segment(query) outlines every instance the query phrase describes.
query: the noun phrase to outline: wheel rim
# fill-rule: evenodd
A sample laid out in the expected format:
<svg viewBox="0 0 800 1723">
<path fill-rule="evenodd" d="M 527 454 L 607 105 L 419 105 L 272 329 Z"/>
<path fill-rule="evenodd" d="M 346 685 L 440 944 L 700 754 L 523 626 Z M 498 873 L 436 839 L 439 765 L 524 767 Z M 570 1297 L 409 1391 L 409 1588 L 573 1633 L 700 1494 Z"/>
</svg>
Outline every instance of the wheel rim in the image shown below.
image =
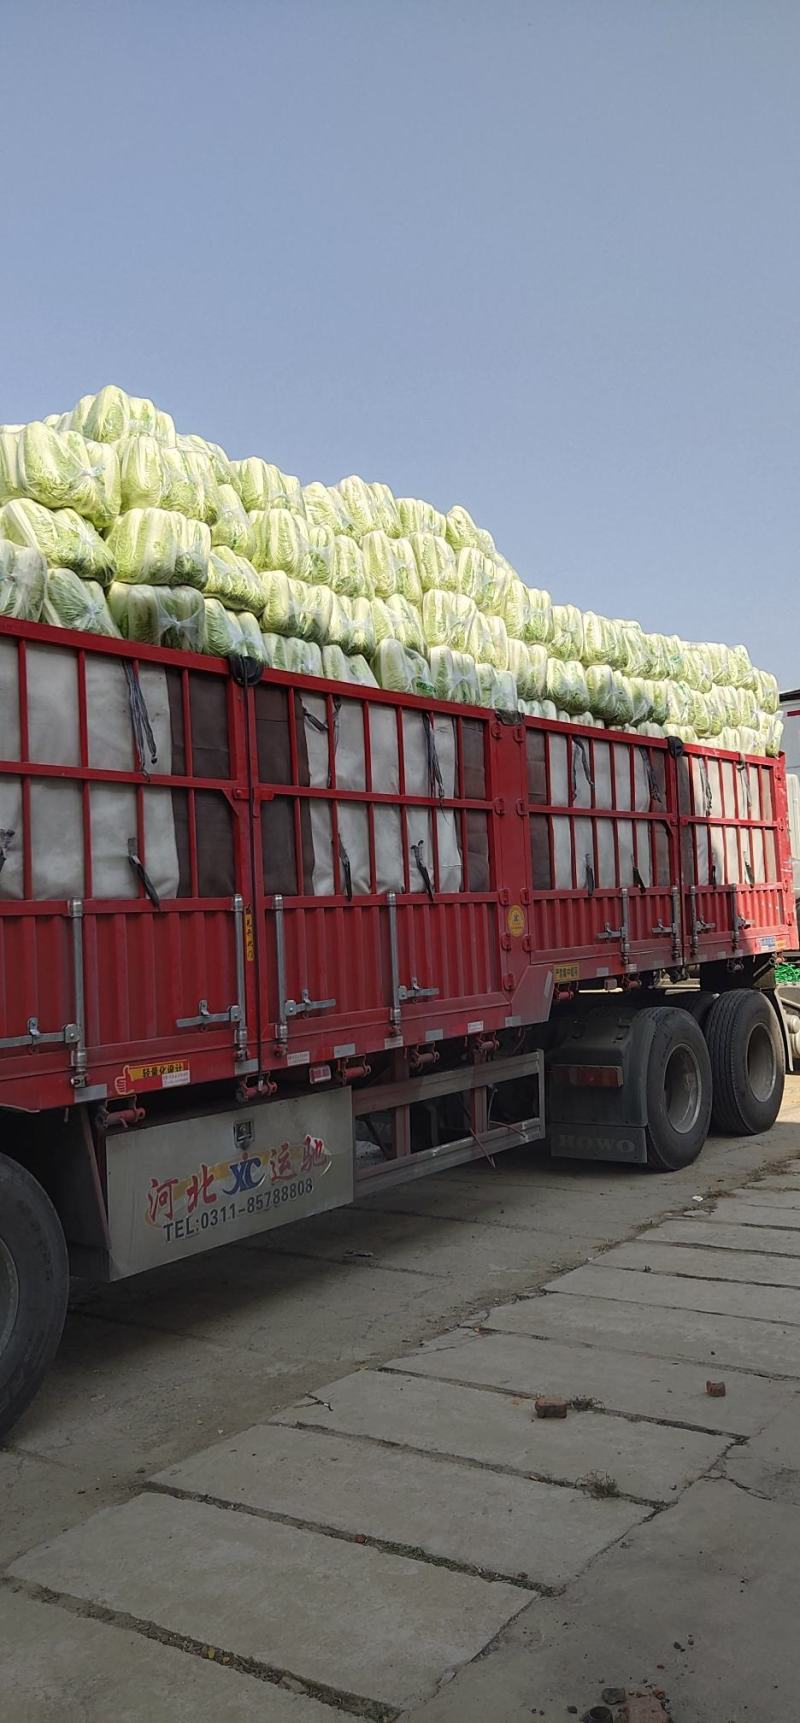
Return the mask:
<svg viewBox="0 0 800 1723">
<path fill-rule="evenodd" d="M 749 1087 L 755 1099 L 760 1102 L 768 1102 L 774 1092 L 777 1074 L 777 1063 L 774 1045 L 766 1025 L 756 1024 L 750 1034 L 747 1050 L 747 1075 Z"/>
<path fill-rule="evenodd" d="M 19 1282 L 15 1263 L 6 1245 L 0 1238 L 0 1358 L 9 1343 L 16 1323 L 19 1306 Z"/>
<path fill-rule="evenodd" d="M 702 1100 L 702 1082 L 697 1060 L 691 1049 L 685 1046 L 678 1046 L 673 1049 L 668 1058 L 664 1074 L 664 1098 L 666 1114 L 671 1128 L 678 1134 L 683 1135 L 692 1131 L 697 1122 L 700 1113 Z"/>
</svg>

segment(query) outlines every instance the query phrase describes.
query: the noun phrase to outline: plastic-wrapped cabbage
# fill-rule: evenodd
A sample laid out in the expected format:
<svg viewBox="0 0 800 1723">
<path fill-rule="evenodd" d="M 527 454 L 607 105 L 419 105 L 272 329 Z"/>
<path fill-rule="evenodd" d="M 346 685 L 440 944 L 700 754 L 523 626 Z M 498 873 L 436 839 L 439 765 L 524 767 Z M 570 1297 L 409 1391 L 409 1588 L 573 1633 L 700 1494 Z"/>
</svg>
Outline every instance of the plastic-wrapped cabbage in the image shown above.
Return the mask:
<svg viewBox="0 0 800 1723">
<path fill-rule="evenodd" d="M 424 655 L 426 648 L 421 612 L 400 593 L 396 593 L 384 602 L 390 625 L 390 637 L 398 640 L 405 646 Z M 377 629 L 380 625 L 380 618 L 376 618 L 373 608 L 373 624 L 376 629 L 376 642 L 378 638 Z"/>
<path fill-rule="evenodd" d="M 730 680 L 735 687 L 747 690 L 755 690 L 756 684 L 756 673 L 750 659 L 747 649 L 744 645 L 740 644 L 733 647 L 728 648 L 728 653 L 730 668 Z"/>
<path fill-rule="evenodd" d="M 496 554 L 496 547 L 491 534 L 484 529 L 478 527 L 467 510 L 463 506 L 456 505 L 448 511 L 446 518 L 445 536 L 456 552 L 470 546 L 482 551 L 490 558 L 494 558 Z"/>
<path fill-rule="evenodd" d="M 373 509 L 376 528 L 384 531 L 390 536 L 399 537 L 403 531 L 396 499 L 390 487 L 383 482 L 372 482 L 369 487 L 373 500 Z"/>
<path fill-rule="evenodd" d="M 250 658 L 261 664 L 265 663 L 263 641 L 258 619 L 250 611 L 238 611 L 236 615 L 236 620 L 241 631 L 242 643 L 241 652 L 243 656 Z"/>
<path fill-rule="evenodd" d="M 670 677 L 669 661 L 666 646 L 665 637 L 655 633 L 644 633 L 643 638 L 646 656 L 647 668 L 645 673 L 657 681 L 665 681 Z"/>
<path fill-rule="evenodd" d="M 206 583 L 211 546 L 210 529 L 203 522 L 188 519 L 175 511 L 148 508 L 132 510 L 115 521 L 106 539 L 115 561 L 118 582 L 145 583 L 156 586 L 191 585 L 201 589 Z"/>
<path fill-rule="evenodd" d="M 433 646 L 430 655 L 430 672 L 436 698 L 471 705 L 480 705 L 480 693 L 475 662 L 469 654 L 443 646 Z"/>
<path fill-rule="evenodd" d="M 55 568 L 48 571 L 41 621 L 50 625 L 120 639 L 120 632 L 111 615 L 103 588 L 95 581 L 82 579 L 72 568 Z"/>
<path fill-rule="evenodd" d="M 432 589 L 424 594 L 422 610 L 422 625 L 425 640 L 430 647 L 450 646 L 454 650 L 462 652 L 467 651 L 466 642 L 469 628 L 478 615 L 477 608 L 473 600 L 461 594 Z"/>
<path fill-rule="evenodd" d="M 308 563 L 306 579 L 313 584 L 330 585 L 334 554 L 334 535 L 331 529 L 324 526 L 311 524 L 307 526 L 308 538 Z"/>
<path fill-rule="evenodd" d="M 230 610 L 251 612 L 257 616 L 262 609 L 265 599 L 264 583 L 250 562 L 224 545 L 211 550 L 205 592 L 207 597 L 216 597 Z"/>
<path fill-rule="evenodd" d="M 423 590 L 413 547 L 409 539 L 401 536 L 394 539 L 396 583 L 398 593 L 418 609 L 422 607 Z"/>
<path fill-rule="evenodd" d="M 343 498 L 338 490 L 316 481 L 305 486 L 302 493 L 306 516 L 310 525 L 325 527 L 335 534 L 354 535 L 354 525 Z"/>
<path fill-rule="evenodd" d="M 321 589 L 313 588 L 293 579 L 282 571 L 269 571 L 262 574 L 264 600 L 262 613 L 264 632 L 281 634 L 291 637 L 313 638 L 309 622 L 310 604 L 321 594 Z"/>
<path fill-rule="evenodd" d="M 627 619 L 616 622 L 621 634 L 622 660 L 620 667 L 627 675 L 647 677 L 652 674 L 652 657 L 648 643 L 649 637 L 645 635 L 639 623 Z"/>
<path fill-rule="evenodd" d="M 324 675 L 321 648 L 315 643 L 310 641 L 285 637 L 273 634 L 262 634 L 262 643 L 264 663 L 271 668 L 285 671 L 292 674 L 319 677 Z"/>
<path fill-rule="evenodd" d="M 781 716 L 768 714 L 763 718 L 759 733 L 761 743 L 767 756 L 772 757 L 778 757 L 781 751 L 784 724 Z"/>
<path fill-rule="evenodd" d="M 215 519 L 221 508 L 219 490 L 209 457 L 197 451 L 186 452 L 162 446 L 154 437 L 143 435 L 123 438 L 117 446 L 120 465 L 121 497 L 123 510 L 148 507 L 159 507 L 177 511 L 187 516 L 209 522 Z"/>
<path fill-rule="evenodd" d="M 458 591 L 456 555 L 451 546 L 444 538 L 430 532 L 420 531 L 409 535 L 408 541 L 412 549 L 423 593 L 432 589 Z"/>
<path fill-rule="evenodd" d="M 489 620 L 478 610 L 466 628 L 464 646 L 465 651 L 478 662 L 491 662 L 493 650 L 493 640 Z"/>
<path fill-rule="evenodd" d="M 113 619 L 124 638 L 139 643 L 197 652 L 204 651 L 204 613 L 202 593 L 191 586 L 161 587 L 131 584 L 116 580 L 108 590 L 108 604 Z"/>
<path fill-rule="evenodd" d="M 629 675 L 625 677 L 620 676 L 617 681 L 626 682 L 633 707 L 633 717 L 629 720 L 636 730 L 653 715 L 652 690 L 653 683 L 641 675 Z"/>
<path fill-rule="evenodd" d="M 667 682 L 665 686 L 667 712 L 666 710 L 665 727 L 671 734 L 677 733 L 675 727 L 680 726 L 684 727 L 690 724 L 690 703 L 689 690 L 682 684 Z"/>
<path fill-rule="evenodd" d="M 52 511 L 28 499 L 19 499 L 5 504 L 0 511 L 0 536 L 39 551 L 51 566 L 72 569 L 81 576 L 107 585 L 115 573 L 114 558 L 108 546 L 89 521 L 70 509 Z"/>
<path fill-rule="evenodd" d="M 703 694 L 692 688 L 688 689 L 688 699 L 689 723 L 699 737 L 704 738 L 710 735 L 711 716 L 706 698 Z"/>
<path fill-rule="evenodd" d="M 399 641 L 385 638 L 378 646 L 372 661 L 372 668 L 379 687 L 397 693 L 414 694 L 431 697 L 434 692 L 430 668 L 425 659 L 419 654 L 403 647 Z"/>
<path fill-rule="evenodd" d="M 204 615 L 203 642 L 202 650 L 207 654 L 227 658 L 234 655 L 244 656 L 244 637 L 237 616 L 225 608 L 218 598 L 208 598 L 203 600 Z"/>
<path fill-rule="evenodd" d="M 226 452 L 219 444 L 209 441 L 194 433 L 179 434 L 176 439 L 176 446 L 182 453 L 198 453 L 209 460 L 217 486 L 233 486 L 232 464 Z"/>
<path fill-rule="evenodd" d="M 365 658 L 361 655 L 346 655 L 339 646 L 328 646 L 323 649 L 322 655 L 323 675 L 332 680 L 377 688 L 378 683 Z"/>
<path fill-rule="evenodd" d="M 509 671 L 501 672 L 492 664 L 478 662 L 476 666 L 480 704 L 497 711 L 516 711 L 519 705 L 515 679 Z"/>
<path fill-rule="evenodd" d="M 87 440 L 73 430 L 60 433 L 37 421 L 25 426 L 17 441 L 17 471 L 18 493 L 53 509 L 70 507 L 100 528 L 108 526 L 120 511 L 120 473 L 116 450 L 112 447 Z"/>
<path fill-rule="evenodd" d="M 583 637 L 583 617 L 579 609 L 573 605 L 553 605 L 551 610 L 552 632 L 549 647 L 551 656 L 567 661 L 582 659 L 584 646 Z"/>
<path fill-rule="evenodd" d="M 585 678 L 588 695 L 588 707 L 593 715 L 609 723 L 613 721 L 616 711 L 616 683 L 614 673 L 608 664 L 591 664 L 586 668 Z"/>
<path fill-rule="evenodd" d="M 509 638 L 505 622 L 502 617 L 491 615 L 485 615 L 484 620 L 486 624 L 491 642 L 491 648 L 487 656 L 489 661 L 500 672 L 505 672 L 509 667 Z"/>
<path fill-rule="evenodd" d="M 352 618 L 348 609 L 349 601 L 341 598 L 326 587 L 292 581 L 292 593 L 298 613 L 297 635 L 322 647 L 327 644 L 337 644 L 345 648 L 350 638 L 352 626 Z"/>
<path fill-rule="evenodd" d="M 571 661 L 548 657 L 546 688 L 546 697 L 554 702 L 558 708 L 572 713 L 587 710 L 590 705 L 585 673 L 581 664 L 576 660 Z"/>
<path fill-rule="evenodd" d="M 466 547 L 457 554 L 456 585 L 457 590 L 472 598 L 480 608 L 485 606 L 493 586 L 495 575 L 495 566 L 491 559 L 482 552 L 472 547 Z"/>
<path fill-rule="evenodd" d="M 495 563 L 493 578 L 485 603 L 487 613 L 502 616 L 506 622 L 509 635 L 513 638 L 523 639 L 518 624 L 527 617 L 528 606 L 527 589 L 519 578 L 512 570 L 501 568 Z"/>
<path fill-rule="evenodd" d="M 305 521 L 283 508 L 273 508 L 265 511 L 251 511 L 249 517 L 253 533 L 253 565 L 260 570 L 282 570 L 296 579 L 306 579 L 310 571 L 309 539 Z"/>
<path fill-rule="evenodd" d="M 20 494 L 19 464 L 19 439 L 21 428 L 13 427 L 1 427 L 0 432 L 0 505 Z"/>
<path fill-rule="evenodd" d="M 369 584 L 367 580 L 362 553 L 355 541 L 344 535 L 337 534 L 334 539 L 333 548 L 333 559 L 331 571 L 331 584 L 333 591 L 340 595 L 352 598 L 370 596 Z"/>
<path fill-rule="evenodd" d="M 755 671 L 756 682 L 755 686 L 756 698 L 759 706 L 764 713 L 770 716 L 777 713 L 779 704 L 779 685 L 777 679 L 770 673 L 763 671 Z"/>
<path fill-rule="evenodd" d="M 153 436 L 164 446 L 175 446 L 176 438 L 174 423 L 170 415 L 157 409 L 150 400 L 130 396 L 118 386 L 107 385 L 96 394 L 82 397 L 68 417 L 71 428 L 99 443 L 113 443 L 124 437 L 141 434 Z"/>
<path fill-rule="evenodd" d="M 392 618 L 385 600 L 377 598 L 371 601 L 373 624 L 375 631 L 376 644 L 380 644 L 384 639 L 395 638 Z"/>
<path fill-rule="evenodd" d="M 585 612 L 583 616 L 583 661 L 585 665 L 607 665 L 613 669 L 625 669 L 625 644 L 621 628 L 617 622 L 591 612 Z"/>
<path fill-rule="evenodd" d="M 382 526 L 383 522 L 379 519 L 380 511 L 372 486 L 357 475 L 352 475 L 339 481 L 335 488 L 341 497 L 354 533 L 360 539 L 366 534 Z"/>
<path fill-rule="evenodd" d="M 397 498 L 396 503 L 402 535 L 410 536 L 420 533 L 436 535 L 444 539 L 446 536 L 447 518 L 431 504 L 418 499 L 408 498 Z"/>
<path fill-rule="evenodd" d="M 555 609 L 552 605 L 549 593 L 543 590 L 527 587 L 517 576 L 501 570 L 500 576 L 496 579 L 491 605 L 493 611 L 497 606 L 497 598 L 504 593 L 503 613 L 509 635 L 522 640 L 529 644 L 548 644 L 553 636 Z"/>
<path fill-rule="evenodd" d="M 666 679 L 678 682 L 685 680 L 685 657 L 684 644 L 677 635 L 663 635 L 661 639 L 666 667 Z"/>
<path fill-rule="evenodd" d="M 539 701 L 544 698 L 546 688 L 548 657 L 546 648 L 540 645 L 529 646 L 523 642 L 509 638 L 508 647 L 508 669 L 515 677 L 520 696 L 529 701 Z"/>
<path fill-rule="evenodd" d="M 299 515 L 305 515 L 305 501 L 299 479 L 284 473 L 275 465 L 255 456 L 230 463 L 234 484 L 238 490 L 245 508 L 248 512 L 276 508 L 288 509 Z"/>
<path fill-rule="evenodd" d="M 217 515 L 211 530 L 211 542 L 214 547 L 225 546 L 239 555 L 249 558 L 253 545 L 253 528 L 237 490 L 231 484 L 220 484 L 218 488 L 218 504 Z"/>
<path fill-rule="evenodd" d="M 684 670 L 686 683 L 693 689 L 703 694 L 709 693 L 713 684 L 711 665 L 708 656 L 700 645 L 692 645 L 686 647 L 684 654 Z"/>
<path fill-rule="evenodd" d="M 376 641 L 371 601 L 365 598 L 361 597 L 353 599 L 342 598 L 340 602 L 348 622 L 346 635 L 341 644 L 349 656 L 356 656 L 360 655 L 371 658 L 376 649 Z"/>
<path fill-rule="evenodd" d="M 397 560 L 395 552 L 396 541 L 380 530 L 373 530 L 364 535 L 361 545 L 365 574 L 376 598 L 386 599 L 397 591 Z"/>
<path fill-rule="evenodd" d="M 0 615 L 28 621 L 39 621 L 44 603 L 47 571 L 44 557 L 35 549 L 0 539 Z"/>
</svg>

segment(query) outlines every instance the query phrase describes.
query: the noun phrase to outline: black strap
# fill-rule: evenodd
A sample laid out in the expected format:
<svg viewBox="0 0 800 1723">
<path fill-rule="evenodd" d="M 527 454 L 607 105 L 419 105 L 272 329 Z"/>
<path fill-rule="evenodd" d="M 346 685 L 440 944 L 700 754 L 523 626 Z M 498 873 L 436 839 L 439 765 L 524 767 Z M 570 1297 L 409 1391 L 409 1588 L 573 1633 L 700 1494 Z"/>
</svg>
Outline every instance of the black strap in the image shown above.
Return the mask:
<svg viewBox="0 0 800 1723">
<path fill-rule="evenodd" d="M 635 884 L 643 894 L 647 890 L 646 885 L 636 864 L 634 862 L 632 871 L 633 879 Z"/>
<path fill-rule="evenodd" d="M 587 892 L 589 897 L 593 896 L 595 889 L 595 878 L 593 865 L 590 856 L 587 854 L 585 858 L 585 880 Z"/>
<path fill-rule="evenodd" d="M 256 685 L 261 679 L 264 666 L 260 661 L 247 655 L 233 653 L 229 656 L 227 661 L 232 678 L 239 686 L 248 687 Z"/>
<path fill-rule="evenodd" d="M 340 836 L 338 842 L 338 850 L 341 870 L 343 875 L 345 894 L 350 901 L 353 896 L 352 879 L 352 872 L 350 860 L 348 854 Z"/>
<path fill-rule="evenodd" d="M 1 872 L 6 862 L 12 841 L 15 835 L 15 829 L 0 829 L 0 870 Z"/>
<path fill-rule="evenodd" d="M 742 759 L 736 762 L 737 770 L 740 776 L 744 790 L 744 796 L 749 815 L 751 811 L 752 799 L 749 771 L 746 760 Z"/>
<path fill-rule="evenodd" d="M 430 874 L 422 859 L 423 841 L 411 845 L 410 849 L 424 884 L 425 889 L 432 902 L 434 898 L 433 886 Z"/>
<path fill-rule="evenodd" d="M 713 795 L 709 778 L 707 762 L 704 756 L 699 756 L 699 766 L 705 804 L 705 811 L 706 817 L 710 816 L 713 808 Z"/>
<path fill-rule="evenodd" d="M 437 793 L 440 799 L 444 799 L 444 786 L 436 744 L 434 729 L 430 714 L 424 712 L 423 719 L 427 749 L 429 782 L 433 793 Z"/>
<path fill-rule="evenodd" d="M 128 688 L 130 714 L 140 772 L 147 774 L 145 747 L 147 747 L 151 766 L 157 763 L 157 747 L 139 677 L 138 667 L 125 659 L 124 667 Z"/>
<path fill-rule="evenodd" d="M 641 746 L 639 751 L 644 762 L 648 785 L 651 805 L 655 802 L 663 806 L 663 800 L 658 782 L 654 771 L 650 753 L 646 746 Z"/>
<path fill-rule="evenodd" d="M 128 849 L 128 859 L 131 866 L 141 883 L 148 897 L 156 909 L 160 909 L 161 905 L 160 897 L 152 881 L 134 847 L 135 840 L 130 839 Z"/>
<path fill-rule="evenodd" d="M 572 780 L 573 798 L 577 793 L 577 762 L 580 757 L 586 782 L 590 788 L 594 789 L 594 781 L 591 774 L 588 761 L 588 753 L 584 739 L 579 737 L 572 737 Z"/>
</svg>

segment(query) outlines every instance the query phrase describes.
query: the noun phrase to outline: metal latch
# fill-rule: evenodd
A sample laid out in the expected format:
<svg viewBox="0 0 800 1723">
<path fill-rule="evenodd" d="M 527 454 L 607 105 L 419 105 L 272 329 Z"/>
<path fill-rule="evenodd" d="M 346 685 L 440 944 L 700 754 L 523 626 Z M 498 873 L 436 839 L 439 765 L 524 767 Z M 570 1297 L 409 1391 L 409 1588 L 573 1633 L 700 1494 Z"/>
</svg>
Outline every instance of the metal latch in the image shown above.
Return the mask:
<svg viewBox="0 0 800 1723">
<path fill-rule="evenodd" d="M 210 1013 L 207 1000 L 200 1000 L 198 1004 L 198 1016 L 176 1020 L 176 1028 L 183 1029 L 198 1027 L 204 1027 L 222 1024 L 231 1024 L 240 1022 L 242 1014 L 240 1006 L 236 1004 L 232 1005 L 225 1011 L 218 1013 Z"/>
<path fill-rule="evenodd" d="M 717 922 L 707 921 L 697 915 L 697 887 L 691 887 L 689 891 L 691 915 L 691 946 L 692 954 L 696 953 L 699 936 L 704 933 L 716 931 Z"/>
<path fill-rule="evenodd" d="M 58 1031 L 46 1032 L 40 1030 L 37 1016 L 31 1016 L 27 1021 L 25 1035 L 0 1039 L 0 1048 L 7 1049 L 28 1047 L 33 1048 L 40 1045 L 57 1043 L 71 1045 L 81 1042 L 81 1030 L 77 1024 L 69 1023 Z"/>
<path fill-rule="evenodd" d="M 608 941 L 619 940 L 623 964 L 627 964 L 630 954 L 628 914 L 628 887 L 622 887 L 620 894 L 621 923 L 619 928 L 612 928 L 608 922 L 604 923 L 602 930 L 597 933 L 596 937 L 598 941 Z"/>
<path fill-rule="evenodd" d="M 400 1002 L 414 1001 L 420 999 L 435 997 L 439 995 L 439 989 L 435 987 L 421 987 L 416 978 L 412 977 L 410 988 L 400 984 L 397 990 L 397 996 Z"/>
<path fill-rule="evenodd" d="M 335 1008 L 337 1002 L 335 998 L 320 1000 L 312 1000 L 309 995 L 308 990 L 303 988 L 299 1002 L 289 998 L 283 1002 L 284 1016 L 288 1018 L 319 1011 L 324 1011 Z"/>
</svg>

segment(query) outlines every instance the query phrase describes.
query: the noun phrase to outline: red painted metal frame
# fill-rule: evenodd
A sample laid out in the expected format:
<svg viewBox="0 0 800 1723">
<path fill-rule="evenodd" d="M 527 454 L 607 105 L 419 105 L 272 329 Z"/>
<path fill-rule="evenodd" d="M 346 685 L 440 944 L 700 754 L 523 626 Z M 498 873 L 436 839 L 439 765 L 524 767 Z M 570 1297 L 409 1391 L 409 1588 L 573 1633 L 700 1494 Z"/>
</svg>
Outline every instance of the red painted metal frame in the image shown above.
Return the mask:
<svg viewBox="0 0 800 1723">
<path fill-rule="evenodd" d="M 740 760 L 710 748 L 686 748 L 685 761 L 730 761 L 736 799 L 713 814 L 698 806 L 692 764 L 682 765 L 664 740 L 529 719 L 507 724 L 490 712 L 273 671 L 264 680 L 287 690 L 293 784 L 259 783 L 254 696 L 234 682 L 226 662 L 0 619 L 0 636 L 17 640 L 20 677 L 20 760 L 0 760 L 0 774 L 22 780 L 24 898 L 0 903 L 0 1037 L 24 1034 L 28 1017 L 37 1016 L 42 1030 L 56 1029 L 75 1018 L 72 930 L 66 902 L 31 898 L 30 787 L 36 778 L 72 779 L 81 785 L 85 816 L 93 783 L 132 785 L 138 790 L 138 842 L 144 844 L 143 793 L 150 787 L 186 793 L 191 811 L 205 790 L 224 796 L 231 821 L 235 891 L 244 900 L 246 1047 L 237 1050 L 233 1024 L 177 1030 L 176 1019 L 195 1016 L 201 998 L 217 1013 L 238 997 L 233 900 L 199 896 L 196 831 L 189 817 L 191 895 L 154 907 L 144 891 L 126 900 L 83 899 L 87 1080 L 92 1092 L 145 1093 L 169 1079 L 199 1084 L 256 1072 L 343 1059 L 545 1020 L 560 980 L 618 976 L 796 944 L 784 762 L 747 759 L 757 776 L 759 807 L 746 804 Z M 337 809 L 347 802 L 367 808 L 371 885 L 375 887 L 375 813 L 382 805 L 400 808 L 405 884 L 412 885 L 404 809 L 429 810 L 434 877 L 438 866 L 437 809 L 453 811 L 466 867 L 468 814 L 486 820 L 489 889 L 445 893 L 397 892 L 396 904 L 397 971 L 393 978 L 390 911 L 385 893 L 349 897 L 343 892 L 337 842 Z M 110 771 L 89 767 L 84 665 L 93 653 L 180 673 L 186 754 L 183 774 L 156 774 Z M 277 794 L 293 799 L 296 854 L 301 855 L 301 805 L 330 805 L 335 892 L 330 896 L 286 895 L 283 905 L 287 997 L 337 1000 L 325 1013 L 291 1016 L 282 1041 L 275 904 L 264 888 L 261 805 Z M 76 654 L 79 696 L 80 763 L 70 767 L 30 761 L 25 700 L 27 642 L 45 643 Z M 555 800 L 548 774 L 545 802 L 528 794 L 527 737 L 535 733 L 564 738 L 568 763 L 576 740 L 583 744 L 594 780 L 599 746 L 609 745 L 635 804 L 635 755 L 645 749 L 663 789 L 663 805 L 603 808 L 567 774 L 567 799 Z M 366 788 L 339 790 L 331 747 L 331 783 L 323 789 L 300 783 L 292 690 L 309 696 L 359 702 L 364 710 Z M 481 726 L 485 777 L 482 797 L 466 796 L 460 730 L 455 796 L 406 794 L 402 742 L 405 711 L 430 713 Z M 0 1105 L 33 1109 L 66 1106 L 78 1098 L 69 1046 L 53 1043 L 38 1048 L 0 1049 Z M 191 677 L 224 678 L 230 769 L 220 780 L 200 777 L 191 754 Z M 369 707 L 386 705 L 397 712 L 400 793 L 388 794 L 371 783 Z M 711 883 L 698 867 L 712 825 L 734 833 L 738 873 L 766 847 L 765 880 Z M 572 889 L 553 886 L 554 820 L 583 821 L 593 863 L 593 891 L 578 876 L 574 842 Z M 651 853 L 654 884 L 621 886 L 620 822 L 638 822 Z M 612 826 L 615 883 L 600 883 L 600 821 Z M 546 835 L 550 886 L 535 886 L 530 817 L 536 844 Z M 403 1000 L 398 1023 L 393 1016 L 393 979 L 409 987 L 413 978 L 436 995 Z M 91 829 L 84 819 L 85 888 L 91 887 Z M 617 934 L 627 914 L 629 950 Z M 711 925 L 692 944 L 694 923 Z"/>
</svg>

